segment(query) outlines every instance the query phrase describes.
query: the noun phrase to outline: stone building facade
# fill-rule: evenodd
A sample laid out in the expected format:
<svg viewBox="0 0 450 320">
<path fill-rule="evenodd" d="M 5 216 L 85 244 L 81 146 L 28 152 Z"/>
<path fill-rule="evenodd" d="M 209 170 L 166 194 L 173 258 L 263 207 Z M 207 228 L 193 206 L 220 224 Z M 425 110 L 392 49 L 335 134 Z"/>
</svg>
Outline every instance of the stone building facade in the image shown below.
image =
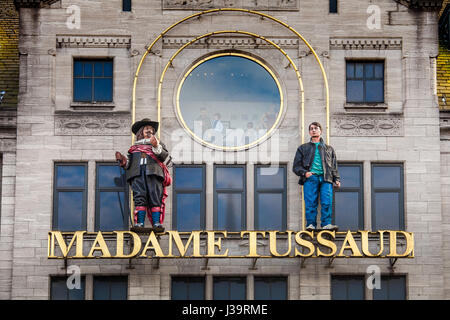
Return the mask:
<svg viewBox="0 0 450 320">
<path fill-rule="evenodd" d="M 372 266 L 380 270 L 384 286 L 400 278 L 400 289 L 405 299 L 445 299 L 449 298 L 448 212 L 448 182 L 449 162 L 445 123 L 439 115 L 436 79 L 438 48 L 437 23 L 442 1 L 337 1 L 337 13 L 328 2 L 294 1 L 134 1 L 129 12 L 120 1 L 61 0 L 57 1 L 14 1 L 20 16 L 19 39 L 20 77 L 17 110 L 17 144 L 3 151 L 1 235 L 1 269 L 0 295 L 4 299 L 51 299 L 54 280 L 66 275 L 70 266 L 78 267 L 83 278 L 84 299 L 94 299 L 101 276 L 125 281 L 127 299 L 172 299 L 176 284 L 187 285 L 179 280 L 194 277 L 202 282 L 204 298 L 213 300 L 221 283 L 240 282 L 246 299 L 254 299 L 261 284 L 281 281 L 287 299 L 332 299 L 341 286 L 358 285 L 364 299 L 374 299 L 378 295 L 365 284 Z M 359 187 L 359 200 L 357 229 L 377 231 L 380 219 L 393 212 L 400 219 L 390 228 L 412 232 L 414 236 L 414 258 L 394 260 L 387 258 L 353 258 L 193 259 L 59 259 L 48 259 L 48 232 L 59 228 L 64 210 L 80 206 L 82 230 L 93 233 L 99 230 L 99 169 L 102 164 L 115 164 L 114 151 L 126 153 L 132 138 L 130 130 L 134 113 L 136 121 L 145 117 L 160 120 L 160 136 L 173 155 L 172 174 L 178 166 L 201 165 L 203 176 L 202 230 L 220 230 L 218 167 L 241 168 L 243 180 L 240 230 L 258 230 L 261 224 L 258 180 L 261 164 L 285 168 L 280 230 L 303 230 L 302 200 L 297 176 L 291 171 L 296 148 L 308 138 L 307 125 L 313 121 L 321 122 L 337 154 L 340 165 L 359 168 Z M 227 149 L 197 137 L 179 106 L 183 103 L 182 84 L 188 83 L 194 67 L 226 54 L 254 62 L 272 75 L 282 105 L 272 126 L 261 138 Z M 103 67 L 101 77 L 110 99 L 83 99 L 87 65 L 100 62 Z M 78 165 L 86 175 L 81 189 L 60 189 L 58 166 Z M 175 184 L 169 188 L 168 214 L 164 223 L 168 230 L 176 229 L 175 215 L 183 210 L 174 200 L 178 194 L 176 175 Z M 377 168 L 392 168 L 398 176 L 398 188 L 377 190 Z M 248 250 L 246 241 L 232 235 L 225 246 L 244 256 Z M 82 201 L 70 207 L 57 197 L 65 191 L 83 194 Z M 380 73 L 360 80 L 354 70 L 363 66 Z M 361 83 L 368 87 L 361 99 L 353 95 Z M 398 199 L 383 209 L 383 193 Z M 142 60 L 150 44 L 170 26 L 178 22 L 176 26 L 164 33 Z M 267 240 L 258 239 L 262 251 L 269 251 Z M 241 8 L 253 11 L 235 10 L 213 11 L 217 8 Z M 206 10 L 212 11 L 183 21 L 186 17 Z M 375 251 L 378 242 L 372 238 L 370 246 Z M 381 92 L 381 97 L 370 97 L 369 92 Z M 297 30 L 310 46 L 292 31 Z M 327 82 L 330 106 L 327 111 Z M 103 94 L 92 89 L 91 95 Z M 107 72 L 112 64 L 112 76 Z"/>
</svg>

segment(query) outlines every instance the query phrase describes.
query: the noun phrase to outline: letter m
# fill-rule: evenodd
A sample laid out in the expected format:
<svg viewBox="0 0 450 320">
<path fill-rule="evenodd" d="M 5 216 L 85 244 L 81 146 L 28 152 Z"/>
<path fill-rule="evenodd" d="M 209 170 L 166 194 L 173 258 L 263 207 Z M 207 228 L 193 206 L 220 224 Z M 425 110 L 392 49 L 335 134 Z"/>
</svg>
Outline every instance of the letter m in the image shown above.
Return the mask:
<svg viewBox="0 0 450 320">
<path fill-rule="evenodd" d="M 76 241 L 76 255 L 71 257 L 75 258 L 83 258 L 83 238 L 85 231 L 77 231 L 73 233 L 73 236 L 68 246 L 62 234 L 62 232 L 58 231 L 50 231 L 48 235 L 48 258 L 60 258 L 57 256 L 55 256 L 55 238 L 62 253 L 62 258 L 66 258 L 70 250 Z"/>
</svg>

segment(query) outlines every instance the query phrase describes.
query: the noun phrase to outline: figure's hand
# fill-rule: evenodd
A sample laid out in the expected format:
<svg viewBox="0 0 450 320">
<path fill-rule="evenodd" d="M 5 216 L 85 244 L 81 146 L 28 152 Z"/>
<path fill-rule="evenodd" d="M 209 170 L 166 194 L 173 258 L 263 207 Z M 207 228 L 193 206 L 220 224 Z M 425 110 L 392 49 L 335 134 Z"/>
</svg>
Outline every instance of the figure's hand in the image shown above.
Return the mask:
<svg viewBox="0 0 450 320">
<path fill-rule="evenodd" d="M 152 146 L 156 148 L 157 147 L 159 143 L 155 136 L 153 134 L 150 139 L 150 142 Z"/>
<path fill-rule="evenodd" d="M 119 164 L 121 167 L 125 167 L 127 162 L 127 158 L 119 152 L 116 152 L 115 155 L 117 161 L 119 161 Z"/>
<path fill-rule="evenodd" d="M 339 188 L 340 188 L 341 184 L 340 181 L 336 181 L 335 184 L 336 187 Z"/>
<path fill-rule="evenodd" d="M 308 178 L 312 176 L 314 174 L 311 172 L 306 172 L 305 177 Z"/>
</svg>

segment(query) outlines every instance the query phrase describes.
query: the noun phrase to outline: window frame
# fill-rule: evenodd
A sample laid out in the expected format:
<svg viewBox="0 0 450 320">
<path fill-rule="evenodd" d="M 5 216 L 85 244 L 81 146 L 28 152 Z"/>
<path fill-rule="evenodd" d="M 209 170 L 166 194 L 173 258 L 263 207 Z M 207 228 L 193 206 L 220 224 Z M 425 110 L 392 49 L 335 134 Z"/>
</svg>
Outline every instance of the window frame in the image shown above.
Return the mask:
<svg viewBox="0 0 450 320">
<path fill-rule="evenodd" d="M 214 205 L 213 214 L 213 230 L 224 230 L 218 228 L 218 194 L 221 193 L 228 194 L 241 193 L 241 213 L 242 211 L 241 220 L 241 226 L 240 230 L 229 230 L 225 229 L 225 231 L 241 231 L 246 229 L 247 221 L 247 210 L 246 206 L 247 202 L 247 175 L 246 170 L 247 168 L 245 164 L 230 165 L 218 164 L 214 164 L 213 173 L 213 201 Z M 242 181 L 243 183 L 242 190 L 238 189 L 228 188 L 219 188 L 219 191 L 216 186 L 217 182 L 217 168 L 239 168 L 239 167 L 243 169 L 243 174 Z"/>
<path fill-rule="evenodd" d="M 173 297 L 173 292 L 174 292 L 173 288 L 173 284 L 175 279 L 181 279 L 185 281 L 188 285 L 192 282 L 193 279 L 198 280 L 202 279 L 203 285 L 203 300 L 206 300 L 206 278 L 205 276 L 201 276 L 193 275 L 194 276 L 173 275 L 172 277 L 171 275 L 170 294 L 170 300 L 174 300 Z M 196 301 L 194 299 L 190 299 L 189 294 L 190 291 L 188 289 L 188 296 L 185 300 L 192 300 Z"/>
<path fill-rule="evenodd" d="M 405 202 L 404 204 L 405 197 L 404 193 L 405 189 L 404 174 L 404 163 L 380 163 L 372 162 L 371 165 L 371 222 L 372 230 L 374 230 L 376 223 L 376 216 L 375 195 L 378 193 L 390 193 L 399 192 L 399 225 L 398 230 L 406 230 L 405 213 Z M 374 167 L 400 167 L 400 188 L 375 188 L 374 183 Z M 387 228 L 381 228 L 382 230 Z"/>
<path fill-rule="evenodd" d="M 95 297 L 95 290 L 96 280 L 101 278 L 104 279 L 108 279 L 109 281 L 114 280 L 118 282 L 119 280 L 123 279 L 126 284 L 126 299 L 124 300 L 129 300 L 129 289 L 130 291 L 129 284 L 129 279 L 128 275 L 94 275 L 92 281 L 92 300 L 97 300 L 93 297 Z M 110 292 L 111 294 L 111 287 L 109 287 Z M 112 299 L 107 299 L 110 300 Z"/>
<path fill-rule="evenodd" d="M 362 106 L 367 105 L 371 106 L 382 105 L 386 104 L 386 59 L 345 59 L 345 103 L 349 105 L 358 106 Z M 366 101 L 366 80 L 382 80 L 383 85 L 382 88 L 382 101 Z M 348 96 L 348 80 L 353 81 L 362 81 L 363 87 L 363 97 L 362 101 L 349 101 Z M 374 64 L 379 63 L 383 63 L 383 74 L 381 79 L 375 78 L 375 68 L 374 71 L 374 77 L 366 79 L 365 70 L 365 66 L 370 63 Z M 356 64 L 363 64 L 363 75 L 362 79 L 357 79 L 356 76 L 350 79 L 347 72 L 349 63 Z"/>
<path fill-rule="evenodd" d="M 95 185 L 95 217 L 94 230 L 95 232 L 100 231 L 129 230 L 129 225 L 130 209 L 128 195 L 125 191 L 125 185 L 120 191 L 124 193 L 124 204 L 123 202 L 124 212 L 123 221 L 124 227 L 123 229 L 105 230 L 100 229 L 100 192 L 119 192 L 120 188 L 118 187 L 99 187 L 99 167 L 104 166 L 117 166 L 117 163 L 109 162 L 96 162 Z M 120 178 L 123 178 L 124 173 Z M 126 185 L 129 184 L 125 181 Z"/>
<path fill-rule="evenodd" d="M 81 221 L 82 222 L 81 229 L 83 230 L 87 230 L 87 213 L 88 191 L 88 162 L 54 162 L 54 166 L 53 170 L 54 174 L 53 179 L 53 201 L 52 230 L 57 231 L 61 229 L 58 225 L 58 214 L 59 216 L 58 207 L 58 196 L 59 192 L 82 192 L 83 194 L 82 214 Z M 57 166 L 84 166 L 85 168 L 84 176 L 85 186 L 83 187 L 57 187 Z M 64 230 L 67 231 L 79 231 L 77 230 Z"/>
<path fill-rule="evenodd" d="M 53 288 L 52 283 L 53 285 L 53 280 L 63 280 L 63 278 L 66 282 L 68 278 L 68 276 L 60 275 L 50 275 L 49 280 L 49 300 L 56 301 L 61 300 L 63 299 L 53 299 Z M 83 296 L 81 300 L 86 300 L 86 277 L 87 276 L 83 275 L 80 278 L 80 282 L 81 288 L 83 291 Z M 67 287 L 66 290 L 66 299 L 63 300 L 70 300 L 72 299 L 68 299 L 70 291 Z"/>
<path fill-rule="evenodd" d="M 336 224 L 335 217 L 336 219 L 336 212 L 335 208 L 336 202 L 336 193 L 343 192 L 357 192 L 359 196 L 358 211 L 358 217 L 359 221 L 358 226 L 359 230 L 363 230 L 365 225 L 364 208 L 364 163 L 358 162 L 338 162 L 338 170 L 340 166 L 341 167 L 354 167 L 358 166 L 360 171 L 360 188 L 354 187 L 346 187 L 343 185 L 339 188 L 334 190 L 333 195 L 333 201 L 332 208 L 333 212 L 332 219 L 332 224 Z M 356 231 L 358 230 L 353 230 Z"/>
<path fill-rule="evenodd" d="M 122 0 L 122 11 L 125 12 L 131 12 L 132 10 L 132 0 Z M 129 11 L 128 9 L 129 7 Z"/>
<path fill-rule="evenodd" d="M 259 228 L 259 216 L 258 195 L 266 193 L 282 193 L 282 223 L 280 231 L 285 231 L 287 228 L 287 164 L 280 164 L 276 167 L 284 169 L 283 180 L 283 188 L 258 188 L 257 181 L 257 174 L 258 168 L 268 168 L 272 165 L 266 165 L 258 164 L 254 166 L 254 230 L 274 230 L 272 229 L 263 229 Z"/>
<path fill-rule="evenodd" d="M 287 300 L 289 297 L 289 278 L 290 277 L 281 275 L 281 276 L 260 275 L 255 275 L 253 281 L 254 295 L 255 297 L 256 290 L 256 283 L 258 280 L 262 280 L 270 283 L 270 285 L 274 282 L 279 281 L 284 281 L 286 285 L 285 298 L 281 299 L 273 299 L 272 291 L 272 287 L 270 286 L 270 298 L 266 298 L 262 300 Z M 254 298 L 254 301 L 258 299 Z"/>
<path fill-rule="evenodd" d="M 338 0 L 329 0 L 329 14 L 337 14 L 339 13 L 338 4 L 339 4 Z M 332 11 L 332 7 L 334 8 L 335 6 L 335 11 Z"/>
<path fill-rule="evenodd" d="M 172 200 L 173 211 L 172 220 L 172 230 L 178 230 L 177 221 L 178 223 L 178 213 L 177 198 L 178 194 L 200 194 L 201 205 L 200 206 L 200 229 L 204 229 L 206 226 L 206 165 L 204 164 L 195 165 L 185 164 L 177 164 L 173 166 L 173 186 L 172 191 L 173 195 Z M 176 169 L 179 168 L 202 168 L 202 188 L 177 188 Z"/>
<path fill-rule="evenodd" d="M 243 281 L 244 287 L 244 300 L 247 300 L 247 294 L 248 290 L 247 285 L 247 277 L 245 276 L 236 276 L 230 275 L 224 276 L 220 275 L 222 276 L 213 276 L 212 283 L 212 300 L 218 300 L 220 299 L 216 299 L 216 295 L 215 284 L 217 279 L 226 279 L 228 282 L 228 300 L 231 299 L 230 295 L 231 295 L 230 288 L 230 281 L 239 280 L 239 283 Z M 232 299 L 233 300 L 237 300 L 239 299 L 233 298 Z"/>
<path fill-rule="evenodd" d="M 94 105 L 99 104 L 113 104 L 114 102 L 114 57 L 77 57 L 73 57 L 72 68 L 72 103 L 79 104 L 90 104 Z M 111 78 L 111 100 L 103 100 L 99 101 L 95 100 L 95 88 L 94 81 L 92 81 L 91 92 L 91 100 L 87 101 L 79 100 L 75 99 L 75 79 L 78 78 L 89 78 L 93 80 L 97 78 L 102 79 L 107 79 Z M 104 77 L 106 76 L 98 77 L 94 76 L 94 66 L 95 62 L 111 62 L 112 66 L 112 73 L 111 77 Z M 92 63 L 93 67 L 92 72 L 92 77 L 84 77 L 75 76 L 75 66 L 76 62 L 80 62 L 84 64 L 85 63 Z"/>
<path fill-rule="evenodd" d="M 366 283 L 366 278 L 364 274 L 331 274 L 330 277 L 330 297 L 331 301 L 336 299 L 333 299 L 333 279 L 339 278 L 342 279 L 350 279 L 357 280 L 361 281 L 363 296 L 361 300 L 356 300 L 359 301 L 367 300 Z M 346 295 L 347 299 L 344 299 L 348 301 L 349 301 L 348 297 L 349 287 L 348 289 L 348 284 L 346 284 Z M 341 299 L 337 299 L 335 300 L 339 300 Z"/>
<path fill-rule="evenodd" d="M 404 291 L 405 295 L 404 300 L 408 300 L 408 284 L 407 286 L 408 279 L 408 275 L 406 274 L 381 274 L 380 281 L 381 288 L 383 288 L 383 286 L 382 281 L 385 280 L 389 280 L 388 281 L 395 278 L 402 278 L 404 281 L 403 286 L 404 284 Z M 375 291 L 380 289 L 373 288 L 375 289 L 372 289 L 372 300 L 395 300 L 388 297 L 389 298 L 387 299 L 375 299 Z M 388 296 L 389 296 L 390 289 L 389 288 L 391 287 L 388 287 Z M 399 299 L 394 299 L 397 300 Z"/>
</svg>

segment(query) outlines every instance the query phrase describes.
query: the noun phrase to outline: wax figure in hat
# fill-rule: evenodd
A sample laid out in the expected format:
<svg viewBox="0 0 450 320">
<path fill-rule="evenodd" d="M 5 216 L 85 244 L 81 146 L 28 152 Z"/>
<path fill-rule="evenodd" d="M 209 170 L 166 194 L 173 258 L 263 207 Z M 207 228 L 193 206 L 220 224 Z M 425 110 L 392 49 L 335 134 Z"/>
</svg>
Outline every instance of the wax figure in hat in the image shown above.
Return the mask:
<svg viewBox="0 0 450 320">
<path fill-rule="evenodd" d="M 164 232 L 163 224 L 165 213 L 165 200 L 167 196 L 166 187 L 171 184 L 171 177 L 167 168 L 164 162 L 170 154 L 163 143 L 159 142 L 155 135 L 160 124 L 147 118 L 145 118 L 132 124 L 132 131 L 136 136 L 136 142 L 132 145 L 128 151 L 128 157 L 124 156 L 120 152 L 116 152 L 116 158 L 119 162 L 121 166 L 125 168 L 127 181 L 130 185 L 133 193 L 134 209 L 134 229 L 144 228 L 146 213 L 151 223 L 155 232 Z"/>
</svg>

